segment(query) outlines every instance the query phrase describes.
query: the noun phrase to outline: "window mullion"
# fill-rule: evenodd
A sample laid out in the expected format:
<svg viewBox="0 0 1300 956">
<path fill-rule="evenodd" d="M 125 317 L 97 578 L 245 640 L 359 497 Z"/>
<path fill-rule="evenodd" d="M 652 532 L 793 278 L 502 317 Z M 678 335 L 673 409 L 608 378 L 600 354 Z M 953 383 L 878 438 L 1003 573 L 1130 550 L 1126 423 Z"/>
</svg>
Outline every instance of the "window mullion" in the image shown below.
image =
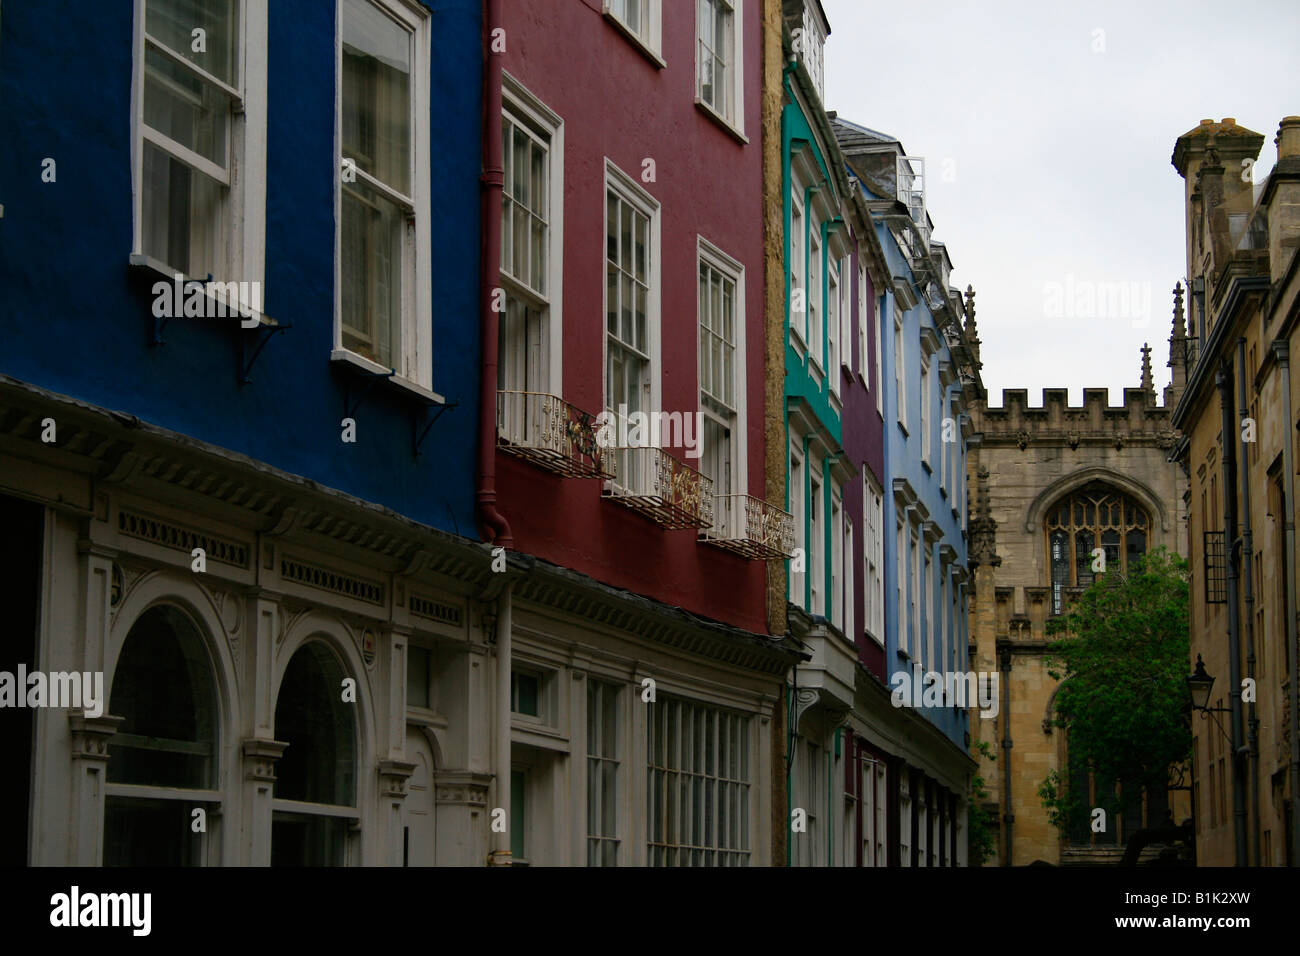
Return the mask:
<svg viewBox="0 0 1300 956">
<path fill-rule="evenodd" d="M 223 81 L 175 51 L 151 35 L 146 32 L 144 36 L 146 43 L 175 63 L 192 72 L 203 82 L 216 87 L 229 98 L 236 107 L 242 110 L 244 97 L 239 89 Z"/>
<path fill-rule="evenodd" d="M 215 163 L 153 128 L 146 123 L 141 126 L 143 138 L 171 155 L 176 159 L 189 165 L 213 180 L 227 187 L 230 186 L 230 173 Z"/>
</svg>

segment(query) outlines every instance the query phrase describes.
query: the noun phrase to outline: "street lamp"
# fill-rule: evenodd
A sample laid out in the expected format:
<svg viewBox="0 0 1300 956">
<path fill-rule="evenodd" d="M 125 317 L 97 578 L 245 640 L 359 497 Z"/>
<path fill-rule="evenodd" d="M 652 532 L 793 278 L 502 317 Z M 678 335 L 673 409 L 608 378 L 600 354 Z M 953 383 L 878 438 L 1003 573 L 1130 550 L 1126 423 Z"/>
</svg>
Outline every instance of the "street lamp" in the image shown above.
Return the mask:
<svg viewBox="0 0 1300 956">
<path fill-rule="evenodd" d="M 1211 690 L 1215 679 L 1206 672 L 1202 656 L 1198 653 L 1194 672 L 1186 678 L 1193 709 L 1209 712 L 1209 705 Z"/>
</svg>

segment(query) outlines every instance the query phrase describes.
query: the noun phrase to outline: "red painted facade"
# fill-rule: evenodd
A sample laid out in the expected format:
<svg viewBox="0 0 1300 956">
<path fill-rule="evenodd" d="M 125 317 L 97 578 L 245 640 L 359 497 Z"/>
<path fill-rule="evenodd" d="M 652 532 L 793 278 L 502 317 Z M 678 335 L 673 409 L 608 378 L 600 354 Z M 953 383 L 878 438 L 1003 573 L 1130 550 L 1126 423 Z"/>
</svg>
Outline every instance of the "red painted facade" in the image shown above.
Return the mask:
<svg viewBox="0 0 1300 956">
<path fill-rule="evenodd" d="M 594 416 L 603 408 L 605 241 L 605 159 L 637 181 L 660 205 L 660 407 L 666 412 L 699 410 L 698 237 L 705 238 L 744 266 L 746 491 L 763 498 L 763 233 L 760 95 L 761 65 L 759 4 L 745 3 L 741 28 L 744 70 L 743 125 L 750 142 L 742 143 L 696 104 L 696 4 L 663 2 L 661 67 L 602 14 L 600 1 L 504 4 L 504 70 L 564 120 L 563 399 Z M 558 477 L 498 450 L 497 457 L 498 507 L 510 522 L 516 549 L 711 619 L 766 632 L 765 562 L 745 559 L 698 541 L 696 530 L 664 530 L 653 521 L 601 495 L 601 480 Z M 654 159 L 655 182 L 645 182 L 641 172 L 645 158 Z M 690 465 L 699 464 L 676 447 L 671 454 Z"/>
</svg>

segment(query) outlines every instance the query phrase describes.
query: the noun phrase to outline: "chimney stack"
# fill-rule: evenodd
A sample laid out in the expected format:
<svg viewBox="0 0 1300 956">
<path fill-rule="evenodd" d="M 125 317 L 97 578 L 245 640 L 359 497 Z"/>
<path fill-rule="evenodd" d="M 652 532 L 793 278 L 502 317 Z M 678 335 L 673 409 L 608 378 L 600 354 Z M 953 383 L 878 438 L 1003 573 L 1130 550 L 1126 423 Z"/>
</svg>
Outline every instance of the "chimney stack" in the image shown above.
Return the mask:
<svg viewBox="0 0 1300 956">
<path fill-rule="evenodd" d="M 1260 202 L 1260 208 L 1267 216 L 1269 236 L 1270 281 L 1280 281 L 1300 245 L 1300 116 L 1288 116 L 1281 120 L 1275 142 L 1278 152 L 1277 164 L 1270 175 Z"/>
</svg>

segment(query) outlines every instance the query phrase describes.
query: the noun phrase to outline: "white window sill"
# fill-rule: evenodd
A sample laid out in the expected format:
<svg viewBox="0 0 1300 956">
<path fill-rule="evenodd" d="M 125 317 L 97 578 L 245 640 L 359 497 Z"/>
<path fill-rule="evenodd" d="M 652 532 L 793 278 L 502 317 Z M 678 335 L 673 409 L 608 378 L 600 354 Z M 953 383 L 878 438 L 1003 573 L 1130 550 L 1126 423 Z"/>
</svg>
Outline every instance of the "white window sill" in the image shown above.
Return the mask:
<svg viewBox="0 0 1300 956">
<path fill-rule="evenodd" d="M 659 69 L 667 68 L 666 61 L 640 36 L 608 9 L 604 9 L 603 14 L 605 20 L 609 23 L 621 34 L 644 56 Z"/>
<path fill-rule="evenodd" d="M 749 140 L 742 130 L 703 100 L 697 95 L 695 99 L 695 106 L 725 132 L 742 145 L 748 144 Z"/>
<path fill-rule="evenodd" d="M 790 323 L 791 342 L 803 355 L 807 350 L 803 334 L 793 322 Z"/>
<path fill-rule="evenodd" d="M 412 394 L 428 402 L 441 405 L 446 403 L 444 397 L 405 377 L 395 374 L 393 370 L 344 348 L 336 348 L 331 351 L 330 361 L 351 366 L 368 373 L 389 376 L 389 381 L 393 386 Z"/>
<path fill-rule="evenodd" d="M 864 631 L 864 632 L 870 640 L 883 650 L 885 647 L 885 643 L 883 639 L 879 637 L 869 629 Z"/>
<path fill-rule="evenodd" d="M 260 327 L 278 327 L 278 323 L 258 309 L 244 303 L 228 303 L 224 296 L 210 295 L 205 297 L 213 304 L 221 307 L 221 312 L 234 313 L 215 318 L 227 318 L 238 321 L 241 328 L 250 329 Z M 174 284 L 179 271 L 160 261 L 142 253 L 131 253 L 128 260 L 130 266 L 152 275 L 159 280 Z M 193 283 L 205 284 L 205 280 L 181 275 L 182 299 L 187 286 Z M 167 318 L 183 318 L 183 303 L 174 303 L 179 314 Z M 239 310 L 245 306 L 250 314 L 246 317 L 239 314 Z M 220 280 L 212 279 L 213 285 L 217 284 Z"/>
</svg>

